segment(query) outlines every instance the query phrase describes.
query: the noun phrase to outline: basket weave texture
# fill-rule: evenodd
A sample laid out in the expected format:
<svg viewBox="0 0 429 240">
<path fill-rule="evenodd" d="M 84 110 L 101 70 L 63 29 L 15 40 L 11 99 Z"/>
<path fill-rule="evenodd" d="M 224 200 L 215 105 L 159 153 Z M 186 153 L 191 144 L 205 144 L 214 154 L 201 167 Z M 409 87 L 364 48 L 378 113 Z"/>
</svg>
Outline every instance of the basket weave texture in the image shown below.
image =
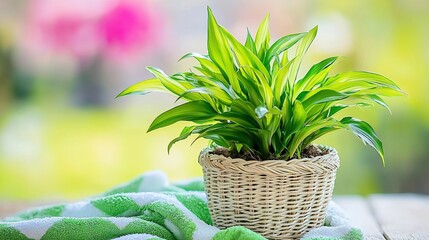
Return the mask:
<svg viewBox="0 0 429 240">
<path fill-rule="evenodd" d="M 312 158 L 295 159 L 288 161 L 277 160 L 255 161 L 248 161 L 241 159 L 234 159 L 219 155 L 211 154 L 209 149 L 203 150 L 199 157 L 199 162 L 203 167 L 205 187 L 208 198 L 208 204 L 214 225 L 221 229 L 236 226 L 244 226 L 260 234 L 268 239 L 297 239 L 312 228 L 321 226 L 324 222 L 326 207 L 331 198 L 337 169 L 339 165 L 339 158 L 335 149 L 328 148 L 329 152 L 325 155 Z"/>
</svg>

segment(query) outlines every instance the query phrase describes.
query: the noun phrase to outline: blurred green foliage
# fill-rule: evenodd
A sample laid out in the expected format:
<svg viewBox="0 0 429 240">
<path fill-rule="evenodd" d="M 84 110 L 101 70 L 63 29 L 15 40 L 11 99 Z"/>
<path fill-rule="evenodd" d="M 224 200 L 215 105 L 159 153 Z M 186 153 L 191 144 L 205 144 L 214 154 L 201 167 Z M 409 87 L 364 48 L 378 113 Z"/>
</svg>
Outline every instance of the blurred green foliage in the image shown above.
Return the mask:
<svg viewBox="0 0 429 240">
<path fill-rule="evenodd" d="M 85 110 L 67 109 L 41 109 L 24 107 L 9 112 L 7 120 L 2 123 L 2 144 L 9 149 L 3 149 L 0 164 L 0 193 L 2 197 L 11 198 L 41 198 L 48 196 L 72 198 L 94 194 L 102 191 L 109 187 L 132 178 L 145 171 L 157 169 L 162 169 L 173 179 L 180 179 L 201 174 L 196 162 L 198 151 L 204 147 L 204 143 L 197 143 L 189 149 L 190 142 L 178 144 L 177 148 L 168 155 L 166 145 L 171 137 L 179 132 L 170 129 L 154 134 L 145 134 L 151 116 L 155 114 L 155 110 L 130 109 L 126 110 L 105 110 L 89 109 Z"/>
</svg>

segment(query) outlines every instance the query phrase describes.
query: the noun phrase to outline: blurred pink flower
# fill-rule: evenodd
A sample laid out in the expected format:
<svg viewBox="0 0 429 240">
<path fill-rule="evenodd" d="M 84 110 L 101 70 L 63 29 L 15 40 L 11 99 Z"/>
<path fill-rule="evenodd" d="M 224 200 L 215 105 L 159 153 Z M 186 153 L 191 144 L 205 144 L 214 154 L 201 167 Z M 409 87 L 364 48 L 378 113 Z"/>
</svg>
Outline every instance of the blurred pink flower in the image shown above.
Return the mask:
<svg viewBox="0 0 429 240">
<path fill-rule="evenodd" d="M 77 57 L 86 57 L 94 55 L 97 48 L 97 40 L 89 20 L 88 19 L 84 19 L 73 16 L 63 16 L 53 21 L 41 26 L 41 36 L 54 51 L 61 51 L 69 53 Z"/>
<path fill-rule="evenodd" d="M 105 13 L 101 17 L 97 24 L 99 35 L 104 44 L 103 46 L 106 51 L 110 53 L 131 53 L 141 47 L 155 42 L 158 30 L 155 22 L 151 19 L 150 12 L 142 6 L 132 2 L 120 1 Z"/>
<path fill-rule="evenodd" d="M 83 0 L 64 1 L 52 0 L 30 0 L 27 19 L 26 38 L 28 42 L 28 46 L 44 51 L 48 50 L 54 53 L 63 53 L 68 54 L 77 59 L 87 59 L 96 56 L 102 56 L 113 58 L 129 57 L 138 54 L 151 44 L 155 43 L 160 31 L 158 14 L 154 14 L 154 9 L 145 4 L 141 1 L 127 0 L 93 0 L 89 1 Z"/>
</svg>

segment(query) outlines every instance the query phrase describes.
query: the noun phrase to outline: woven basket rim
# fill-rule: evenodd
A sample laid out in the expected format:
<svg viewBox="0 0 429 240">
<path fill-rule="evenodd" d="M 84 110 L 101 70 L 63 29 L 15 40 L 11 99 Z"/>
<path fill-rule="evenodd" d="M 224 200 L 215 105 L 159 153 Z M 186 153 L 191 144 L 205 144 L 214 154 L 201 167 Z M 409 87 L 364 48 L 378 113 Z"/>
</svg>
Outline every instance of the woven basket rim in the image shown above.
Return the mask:
<svg viewBox="0 0 429 240">
<path fill-rule="evenodd" d="M 201 151 L 198 160 L 201 166 L 218 171 L 225 171 L 233 173 L 241 173 L 267 175 L 278 175 L 291 174 L 295 175 L 310 174 L 325 174 L 336 170 L 340 166 L 339 157 L 337 151 L 333 148 L 321 145 L 316 145 L 314 146 L 324 148 L 329 151 L 327 154 L 310 158 L 292 159 L 287 161 L 283 160 L 265 160 L 261 161 L 253 160 L 246 160 L 239 158 L 233 158 L 211 153 L 212 148 L 206 148 Z"/>
</svg>

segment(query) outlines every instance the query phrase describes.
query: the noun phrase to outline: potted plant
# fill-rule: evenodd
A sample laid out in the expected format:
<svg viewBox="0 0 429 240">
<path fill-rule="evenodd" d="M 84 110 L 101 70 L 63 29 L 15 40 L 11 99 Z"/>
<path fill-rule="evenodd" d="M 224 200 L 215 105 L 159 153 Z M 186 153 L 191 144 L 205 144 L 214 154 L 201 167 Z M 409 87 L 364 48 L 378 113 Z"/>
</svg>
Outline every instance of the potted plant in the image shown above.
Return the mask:
<svg viewBox="0 0 429 240">
<path fill-rule="evenodd" d="M 209 7 L 208 10 L 208 55 L 194 53 L 186 54 L 182 59 L 191 57 L 197 60 L 199 65 L 194 67 L 195 71 L 177 73 L 169 76 L 159 69 L 152 67 L 146 68 L 156 77 L 138 83 L 124 90 L 119 96 L 157 92 L 169 92 L 186 102 L 159 115 L 151 124 L 148 131 L 168 126 L 179 121 L 187 121 L 195 123 L 184 128 L 180 135 L 169 143 L 168 151 L 174 143 L 192 135 L 211 140 L 211 146 L 200 153 L 199 162 L 203 168 L 209 207 L 215 224 L 219 229 L 237 225 L 245 226 L 270 239 L 297 238 L 312 228 L 323 224 L 326 207 L 332 194 L 336 170 L 340 164 L 337 152 L 331 148 L 311 143 L 321 136 L 338 129 L 350 130 L 379 153 L 384 165 L 383 146 L 372 127 L 366 122 L 351 117 L 335 118 L 335 114 L 344 109 L 355 106 L 369 106 L 376 104 L 389 108 L 380 96 L 402 95 L 400 88 L 388 78 L 369 72 L 352 71 L 330 76 L 328 74 L 337 57 L 328 58 L 312 66 L 303 77 L 297 77 L 301 62 L 317 32 L 317 26 L 308 32 L 287 35 L 270 44 L 269 21 L 268 15 L 260 25 L 254 38 L 248 32 L 245 44 L 241 44 L 231 33 L 218 24 Z"/>
</svg>

